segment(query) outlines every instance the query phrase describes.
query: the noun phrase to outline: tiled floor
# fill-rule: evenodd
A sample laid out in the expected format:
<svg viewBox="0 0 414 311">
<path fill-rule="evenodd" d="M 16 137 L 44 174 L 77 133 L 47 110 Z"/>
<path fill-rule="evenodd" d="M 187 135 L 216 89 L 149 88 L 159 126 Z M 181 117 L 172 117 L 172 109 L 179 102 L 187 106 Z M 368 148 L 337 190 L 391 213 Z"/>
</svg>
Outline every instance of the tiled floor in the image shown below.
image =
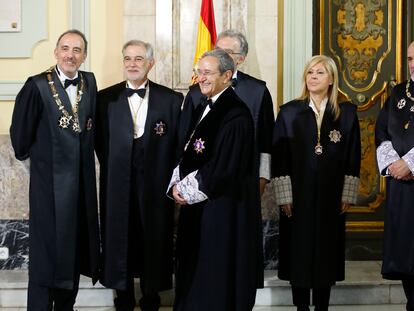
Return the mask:
<svg viewBox="0 0 414 311">
<path fill-rule="evenodd" d="M 392 311 L 401 311 L 405 310 L 405 305 L 369 305 L 359 306 L 349 305 L 347 306 L 333 306 L 329 308 L 332 311 Z M 289 307 L 283 306 L 285 307 L 255 307 L 253 311 L 294 311 L 297 309 L 293 307 Z M 77 311 L 115 311 L 115 308 L 78 308 Z M 0 311 L 25 311 L 25 308 L 0 308 Z M 172 308 L 161 308 L 160 311 L 172 311 Z M 135 311 L 139 311 L 138 307 Z"/>
<path fill-rule="evenodd" d="M 354 306 L 350 305 L 348 306 L 333 306 L 329 308 L 332 311 L 392 311 L 401 311 L 405 310 L 405 305 L 376 305 Z M 297 310 L 293 307 L 255 307 L 253 311 L 294 311 Z M 77 311 L 113 311 L 116 309 L 110 308 L 81 308 Z M 0 311 L 25 311 L 25 308 L 0 308 Z M 160 311 L 172 311 L 172 308 L 161 308 Z M 138 307 L 135 311 L 139 311 Z"/>
</svg>

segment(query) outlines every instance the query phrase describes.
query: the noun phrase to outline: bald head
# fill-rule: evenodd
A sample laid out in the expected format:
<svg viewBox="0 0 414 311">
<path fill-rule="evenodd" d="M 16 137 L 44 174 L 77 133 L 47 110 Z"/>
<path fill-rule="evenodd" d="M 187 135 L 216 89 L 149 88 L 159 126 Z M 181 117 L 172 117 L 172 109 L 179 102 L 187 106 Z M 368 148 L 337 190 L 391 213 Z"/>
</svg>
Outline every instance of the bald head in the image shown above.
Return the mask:
<svg viewBox="0 0 414 311">
<path fill-rule="evenodd" d="M 414 81 L 414 41 L 408 46 L 407 53 L 407 57 L 408 65 L 411 77 Z"/>
</svg>

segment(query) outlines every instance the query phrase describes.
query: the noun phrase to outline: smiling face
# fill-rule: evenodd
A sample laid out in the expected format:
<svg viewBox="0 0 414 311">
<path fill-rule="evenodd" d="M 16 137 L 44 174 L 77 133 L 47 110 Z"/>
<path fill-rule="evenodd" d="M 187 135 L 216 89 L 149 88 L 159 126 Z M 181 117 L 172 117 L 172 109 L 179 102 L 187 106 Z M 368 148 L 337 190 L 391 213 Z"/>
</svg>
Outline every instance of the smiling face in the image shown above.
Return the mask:
<svg viewBox="0 0 414 311">
<path fill-rule="evenodd" d="M 146 58 L 146 49 L 144 46 L 136 45 L 130 45 L 125 48 L 123 53 L 124 57 L 123 61 L 124 65 L 124 73 L 126 77 L 135 87 L 139 87 L 147 78 L 148 73 L 154 65 L 154 60 Z"/>
<path fill-rule="evenodd" d="M 77 71 L 81 65 L 85 60 L 87 55 L 85 49 L 85 44 L 82 37 L 77 34 L 72 33 L 68 33 L 61 38 L 58 43 L 54 51 L 54 54 L 59 68 L 67 77 L 72 78 L 75 76 Z"/>
<path fill-rule="evenodd" d="M 202 94 L 210 98 L 223 91 L 226 87 L 230 85 L 230 80 L 232 76 L 232 72 L 229 70 L 221 74 L 219 70 L 219 62 L 218 58 L 211 56 L 206 56 L 199 61 L 197 71 L 199 84 Z"/>
<path fill-rule="evenodd" d="M 314 95 L 323 96 L 321 97 L 327 96 L 329 88 L 333 81 L 331 76 L 323 64 L 324 63 L 318 63 L 310 68 L 306 74 L 306 85 L 309 92 L 311 96 Z"/>
</svg>

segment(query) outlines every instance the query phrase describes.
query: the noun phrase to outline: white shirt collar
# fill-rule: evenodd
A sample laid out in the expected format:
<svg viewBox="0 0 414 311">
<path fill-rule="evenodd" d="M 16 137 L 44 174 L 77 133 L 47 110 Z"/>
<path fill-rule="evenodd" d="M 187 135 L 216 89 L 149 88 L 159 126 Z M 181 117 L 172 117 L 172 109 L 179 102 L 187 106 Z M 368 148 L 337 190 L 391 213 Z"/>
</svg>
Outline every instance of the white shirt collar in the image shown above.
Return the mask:
<svg viewBox="0 0 414 311">
<path fill-rule="evenodd" d="M 214 104 L 215 102 L 218 98 L 228 87 L 226 87 L 226 88 L 221 91 L 221 92 L 217 94 L 212 97 L 211 98 L 212 103 Z"/>
<path fill-rule="evenodd" d="M 318 111 L 315 104 L 311 97 L 310 100 L 309 105 L 315 113 L 319 115 L 319 114 L 323 114 L 326 108 L 326 107 L 328 100 L 328 96 L 321 101 L 320 107 L 320 111 L 318 113 Z"/>
<path fill-rule="evenodd" d="M 236 68 L 233 74 L 232 79 L 237 79 L 237 75 L 238 71 Z"/>
<path fill-rule="evenodd" d="M 76 71 L 76 73 L 74 77 L 72 78 L 67 77 L 59 67 L 58 64 L 55 69 L 56 72 L 60 80 L 63 84 L 66 79 L 72 80 L 78 77 L 78 71 Z"/>
<path fill-rule="evenodd" d="M 148 81 L 148 79 L 144 81 L 137 89 L 140 89 L 145 88 Z M 135 89 L 135 88 L 132 83 L 128 80 L 127 79 L 127 84 L 128 88 Z"/>
</svg>

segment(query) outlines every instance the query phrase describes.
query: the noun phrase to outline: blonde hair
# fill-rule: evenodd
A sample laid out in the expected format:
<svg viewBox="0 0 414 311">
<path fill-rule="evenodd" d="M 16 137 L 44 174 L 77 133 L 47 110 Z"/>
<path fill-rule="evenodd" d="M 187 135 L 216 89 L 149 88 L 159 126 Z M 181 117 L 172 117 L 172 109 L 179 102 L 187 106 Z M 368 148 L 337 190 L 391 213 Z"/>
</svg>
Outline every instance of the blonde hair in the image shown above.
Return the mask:
<svg viewBox="0 0 414 311">
<path fill-rule="evenodd" d="M 307 87 L 306 80 L 307 75 L 309 70 L 317 64 L 321 63 L 327 71 L 330 76 L 332 80 L 332 84 L 328 87 L 328 103 L 331 107 L 334 113 L 334 120 L 337 120 L 339 118 L 340 112 L 338 100 L 338 72 L 337 67 L 333 59 L 327 56 L 323 55 L 315 55 L 309 60 L 305 66 L 303 73 L 302 80 L 302 93 L 298 99 L 304 100 L 310 98 L 310 93 Z"/>
</svg>

